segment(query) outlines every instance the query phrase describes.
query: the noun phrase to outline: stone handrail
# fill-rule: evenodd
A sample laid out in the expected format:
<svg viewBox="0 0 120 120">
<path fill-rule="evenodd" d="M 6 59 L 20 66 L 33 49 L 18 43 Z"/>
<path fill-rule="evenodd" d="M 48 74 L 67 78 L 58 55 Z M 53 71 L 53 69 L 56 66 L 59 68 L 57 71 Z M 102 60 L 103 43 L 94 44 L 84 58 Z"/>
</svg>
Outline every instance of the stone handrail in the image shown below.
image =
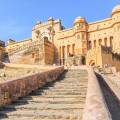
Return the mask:
<svg viewBox="0 0 120 120">
<path fill-rule="evenodd" d="M 35 90 L 41 87 L 48 82 L 50 82 L 56 80 L 59 76 L 64 70 L 64 67 L 58 67 L 54 68 L 54 69 L 43 72 L 37 73 L 27 76 L 6 82 L 5 82 L 1 84 L 0 85 L 0 107 L 5 106 L 3 105 L 9 104 L 13 101 L 14 101 L 20 97 L 27 95 L 34 90 Z"/>
<path fill-rule="evenodd" d="M 92 68 L 88 68 L 88 87 L 87 91 L 86 104 L 84 110 L 83 116 L 83 120 L 112 120 L 111 116 L 106 104 L 105 100 L 104 100 L 102 92 L 99 84 L 94 72 Z"/>
</svg>

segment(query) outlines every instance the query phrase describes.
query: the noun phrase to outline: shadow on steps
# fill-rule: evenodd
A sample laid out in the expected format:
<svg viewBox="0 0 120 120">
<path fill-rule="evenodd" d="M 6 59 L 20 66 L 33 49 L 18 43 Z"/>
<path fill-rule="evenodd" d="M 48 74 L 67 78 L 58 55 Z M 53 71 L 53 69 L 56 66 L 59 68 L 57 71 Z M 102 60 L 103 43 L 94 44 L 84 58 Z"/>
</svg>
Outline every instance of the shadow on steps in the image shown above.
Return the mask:
<svg viewBox="0 0 120 120">
<path fill-rule="evenodd" d="M 24 102 L 16 101 L 11 103 L 10 105 L 12 105 L 12 107 L 9 107 L 9 105 L 7 105 L 4 107 L 0 108 L 0 119 L 10 118 L 9 117 L 7 114 L 7 113 L 12 112 L 18 110 L 14 107 L 28 104 L 30 103 L 27 101 L 32 100 L 32 97 L 30 96 L 37 96 L 36 92 L 35 94 L 36 91 L 32 91 L 29 95 L 24 97 L 20 97 L 19 100 L 22 100 L 27 97 L 26 101 L 25 99 Z M 68 71 L 66 69 L 63 74 L 59 76 L 57 80 L 55 81 L 46 83 L 44 86 L 38 89 L 40 91 L 38 96 L 42 95 L 43 92 L 44 94 L 44 90 L 48 90 L 51 88 L 49 87 L 54 87 L 56 82 L 60 82 L 60 81 L 64 80 L 65 76 Z M 5 113 L 2 113 L 2 111 L 5 111 Z"/>
</svg>

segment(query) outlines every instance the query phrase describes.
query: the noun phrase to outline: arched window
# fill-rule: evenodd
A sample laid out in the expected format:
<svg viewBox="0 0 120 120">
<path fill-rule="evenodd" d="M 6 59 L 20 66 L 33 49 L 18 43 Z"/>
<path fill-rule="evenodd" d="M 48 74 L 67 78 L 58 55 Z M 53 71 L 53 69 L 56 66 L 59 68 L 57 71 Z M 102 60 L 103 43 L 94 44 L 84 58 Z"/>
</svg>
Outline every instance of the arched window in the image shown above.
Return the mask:
<svg viewBox="0 0 120 120">
<path fill-rule="evenodd" d="M 96 40 L 94 40 L 94 48 L 96 48 Z"/>
<path fill-rule="evenodd" d="M 70 52 L 70 45 L 67 45 L 67 56 L 69 56 Z"/>
<path fill-rule="evenodd" d="M 120 31 L 120 24 L 118 27 L 118 31 Z"/>
<path fill-rule="evenodd" d="M 97 30 L 101 29 L 100 28 L 100 25 L 97 25 Z"/>
<path fill-rule="evenodd" d="M 45 36 L 44 39 L 46 41 L 48 41 L 48 37 Z"/>
<path fill-rule="evenodd" d="M 72 44 L 72 53 L 74 56 L 75 52 L 75 44 Z"/>
<path fill-rule="evenodd" d="M 86 39 L 85 38 L 85 36 L 83 32 L 82 34 L 82 40 Z"/>
<path fill-rule="evenodd" d="M 62 46 L 62 57 L 63 65 L 65 61 L 64 62 L 65 54 L 65 46 Z"/>
<path fill-rule="evenodd" d="M 60 60 L 61 58 L 61 48 L 60 46 L 59 50 Z"/>
<path fill-rule="evenodd" d="M 80 35 L 77 35 L 77 39 L 80 39 Z"/>
<path fill-rule="evenodd" d="M 102 39 L 99 39 L 99 46 L 103 45 L 102 44 Z"/>
<path fill-rule="evenodd" d="M 92 48 L 92 44 L 90 40 L 88 43 L 89 50 L 90 49 Z"/>
<path fill-rule="evenodd" d="M 35 53 L 32 53 L 32 58 L 36 57 L 35 56 Z"/>
<path fill-rule="evenodd" d="M 113 40 L 113 37 L 111 35 L 110 40 L 110 46 L 112 49 L 113 46 L 113 42 L 112 44 Z"/>
<path fill-rule="evenodd" d="M 61 46 L 59 49 L 59 53 L 60 61 L 60 66 L 61 64 Z"/>
<path fill-rule="evenodd" d="M 107 38 L 104 38 L 104 46 L 107 46 Z"/>
</svg>

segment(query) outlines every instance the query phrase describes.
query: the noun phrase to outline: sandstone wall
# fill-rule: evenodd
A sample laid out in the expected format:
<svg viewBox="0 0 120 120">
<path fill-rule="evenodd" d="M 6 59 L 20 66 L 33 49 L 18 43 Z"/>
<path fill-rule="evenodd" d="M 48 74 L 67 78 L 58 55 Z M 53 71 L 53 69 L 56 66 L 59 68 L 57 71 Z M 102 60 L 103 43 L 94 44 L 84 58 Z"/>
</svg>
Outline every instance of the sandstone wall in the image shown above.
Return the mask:
<svg viewBox="0 0 120 120">
<path fill-rule="evenodd" d="M 102 67 L 102 62 L 101 49 L 99 46 L 97 49 L 92 49 L 88 51 L 86 58 L 86 64 L 92 66 L 93 66 L 93 65 Z"/>
<path fill-rule="evenodd" d="M 8 52 L 8 61 L 4 61 L 7 62 L 18 64 L 41 64 L 39 65 L 51 64 L 51 66 L 54 62 L 54 47 L 53 43 L 45 39 L 40 40 L 42 41 L 37 41 L 31 42 L 31 44 L 29 45 L 19 46 L 19 48 L 17 48 L 11 52 Z"/>
<path fill-rule="evenodd" d="M 59 76 L 64 70 L 64 68 L 62 67 L 56 67 L 55 69 L 44 72 L 33 74 L 29 76 L 24 77 L 14 80 L 6 82 L 2 84 L 0 84 L 0 106 L 3 106 L 12 102 L 13 101 L 14 101 L 19 98 L 19 97 L 24 96 L 28 94 L 34 90 L 39 88 L 41 87 L 48 82 L 50 82 L 56 80 Z"/>
<path fill-rule="evenodd" d="M 111 49 L 107 47 L 101 46 L 99 47 L 98 48 L 89 50 L 89 52 L 87 54 L 87 65 L 93 65 L 103 67 L 108 66 L 112 66 L 116 67 L 116 70 L 119 71 L 120 71 L 120 55 L 118 54 L 112 53 Z"/>
<path fill-rule="evenodd" d="M 109 66 L 114 66 L 118 72 L 119 70 L 120 72 L 120 55 L 118 54 L 112 53 L 110 50 L 103 47 L 101 50 L 102 62 L 102 67 Z"/>
</svg>

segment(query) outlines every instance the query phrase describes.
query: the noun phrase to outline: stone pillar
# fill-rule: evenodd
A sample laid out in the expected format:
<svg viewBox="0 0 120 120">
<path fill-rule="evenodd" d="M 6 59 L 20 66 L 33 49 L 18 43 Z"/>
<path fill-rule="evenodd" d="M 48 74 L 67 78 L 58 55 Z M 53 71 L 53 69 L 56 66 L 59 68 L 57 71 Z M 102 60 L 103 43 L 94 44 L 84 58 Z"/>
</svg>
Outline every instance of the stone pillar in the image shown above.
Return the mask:
<svg viewBox="0 0 120 120">
<path fill-rule="evenodd" d="M 63 46 L 61 46 L 61 65 L 63 65 Z"/>
<path fill-rule="evenodd" d="M 67 57 L 67 46 L 65 46 L 65 52 L 64 50 L 65 54 L 65 60 Z"/>
<path fill-rule="evenodd" d="M 62 66 L 62 45 L 60 51 L 61 57 L 60 55 L 61 64 Z"/>
<path fill-rule="evenodd" d="M 92 43 L 92 49 L 94 49 L 94 41 L 90 42 Z"/>
<path fill-rule="evenodd" d="M 70 46 L 70 54 L 72 54 L 72 43 Z"/>
<path fill-rule="evenodd" d="M 64 60 L 65 58 L 64 63 L 65 64 L 67 57 L 67 46 L 65 46 L 64 52 L 65 56 Z"/>
<path fill-rule="evenodd" d="M 65 46 L 62 46 L 62 58 L 61 56 L 62 60 L 62 66 L 64 64 L 65 54 Z"/>
</svg>

